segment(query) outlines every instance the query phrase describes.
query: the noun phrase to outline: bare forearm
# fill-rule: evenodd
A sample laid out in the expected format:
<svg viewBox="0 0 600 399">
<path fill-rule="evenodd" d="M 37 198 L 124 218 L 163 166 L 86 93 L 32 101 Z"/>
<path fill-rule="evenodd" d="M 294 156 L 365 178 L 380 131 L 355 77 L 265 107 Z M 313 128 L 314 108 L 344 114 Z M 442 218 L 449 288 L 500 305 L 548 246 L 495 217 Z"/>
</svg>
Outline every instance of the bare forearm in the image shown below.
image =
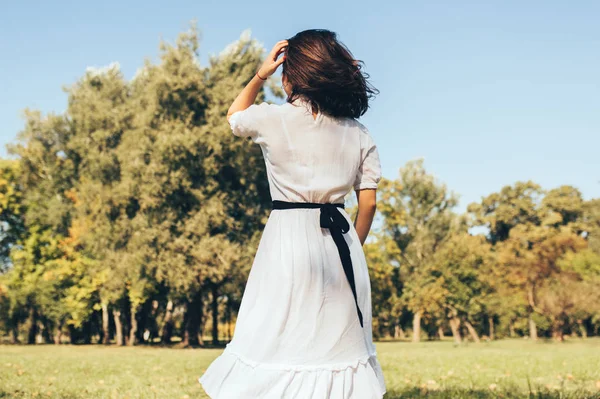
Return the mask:
<svg viewBox="0 0 600 399">
<path fill-rule="evenodd" d="M 359 210 L 354 224 L 355 228 L 362 246 L 365 242 L 370 230 L 375 213 L 376 209 L 375 207 L 365 210 Z"/>
<path fill-rule="evenodd" d="M 358 206 L 358 210 L 354 225 L 356 231 L 362 246 L 364 243 L 369 233 L 376 210 L 376 197 L 375 190 L 363 190 L 361 191 L 357 191 Z"/>
<path fill-rule="evenodd" d="M 277 43 L 270 52 L 257 72 L 252 79 L 238 95 L 230 107 L 227 114 L 227 119 L 236 112 L 245 110 L 253 104 L 265 80 L 275 72 L 285 59 L 285 57 L 279 57 L 284 51 L 287 45 L 287 40 L 277 42 Z"/>
<path fill-rule="evenodd" d="M 256 74 L 252 79 L 238 95 L 230 107 L 227 114 L 228 119 L 233 113 L 244 110 L 251 106 L 255 101 L 258 94 L 265 80 L 260 79 Z"/>
</svg>

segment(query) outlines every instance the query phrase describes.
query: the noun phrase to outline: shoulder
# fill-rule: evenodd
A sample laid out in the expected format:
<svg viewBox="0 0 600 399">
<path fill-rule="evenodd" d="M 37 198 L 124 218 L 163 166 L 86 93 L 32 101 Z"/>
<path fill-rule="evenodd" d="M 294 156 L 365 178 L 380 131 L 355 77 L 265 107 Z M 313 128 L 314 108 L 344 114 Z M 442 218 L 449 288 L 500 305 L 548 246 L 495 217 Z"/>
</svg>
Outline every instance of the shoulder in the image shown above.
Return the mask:
<svg viewBox="0 0 600 399">
<path fill-rule="evenodd" d="M 370 134 L 369 129 L 362 123 L 358 120 L 357 119 L 353 119 L 354 123 L 356 127 L 359 131 L 361 135 L 365 135 L 369 136 Z"/>
<path fill-rule="evenodd" d="M 265 102 L 260 102 L 262 103 L 253 104 L 245 110 L 250 113 L 254 113 L 258 115 L 267 116 L 279 112 L 282 106 L 282 105 Z"/>
<path fill-rule="evenodd" d="M 353 123 L 357 130 L 359 135 L 360 142 L 362 147 L 370 147 L 375 145 L 375 144 L 369 129 L 362 123 L 356 119 L 353 119 Z"/>
<path fill-rule="evenodd" d="M 272 129 L 275 123 L 280 107 L 279 105 L 265 102 L 250 105 L 248 108 L 233 113 L 229 118 L 229 123 L 235 136 L 243 137 L 252 137 L 255 141 L 261 136 Z"/>
<path fill-rule="evenodd" d="M 231 124 L 244 125 L 253 129 L 260 129 L 261 126 L 273 119 L 279 112 L 281 106 L 277 104 L 273 104 L 265 102 L 251 104 L 248 108 L 236 112 L 231 115 L 229 119 Z"/>
</svg>

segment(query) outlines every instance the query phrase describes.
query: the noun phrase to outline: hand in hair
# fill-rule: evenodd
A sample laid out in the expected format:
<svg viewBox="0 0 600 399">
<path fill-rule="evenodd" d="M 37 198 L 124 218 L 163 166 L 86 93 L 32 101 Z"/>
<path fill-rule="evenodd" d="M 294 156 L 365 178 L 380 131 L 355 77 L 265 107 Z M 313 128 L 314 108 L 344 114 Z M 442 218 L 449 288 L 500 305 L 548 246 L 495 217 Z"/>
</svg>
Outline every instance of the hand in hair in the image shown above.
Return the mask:
<svg viewBox="0 0 600 399">
<path fill-rule="evenodd" d="M 236 112 L 244 110 L 251 106 L 255 101 L 258 93 L 267 78 L 272 75 L 285 59 L 285 56 L 278 59 L 279 55 L 283 52 L 288 44 L 287 40 L 283 40 L 278 42 L 273 48 L 266 58 L 262 65 L 252 79 L 238 95 L 230 107 L 227 114 L 227 121 Z"/>
<path fill-rule="evenodd" d="M 261 66 L 258 71 L 259 76 L 264 79 L 272 75 L 277 69 L 285 60 L 285 55 L 278 59 L 279 55 L 283 53 L 288 44 L 287 40 L 284 40 L 277 42 L 270 52 Z"/>
</svg>

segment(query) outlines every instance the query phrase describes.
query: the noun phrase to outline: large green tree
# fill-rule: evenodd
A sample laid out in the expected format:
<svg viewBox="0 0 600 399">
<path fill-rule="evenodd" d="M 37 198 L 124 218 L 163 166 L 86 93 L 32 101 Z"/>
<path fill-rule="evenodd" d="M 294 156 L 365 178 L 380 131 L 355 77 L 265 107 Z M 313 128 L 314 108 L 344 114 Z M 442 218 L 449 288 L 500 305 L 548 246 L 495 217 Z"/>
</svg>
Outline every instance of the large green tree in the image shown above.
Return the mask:
<svg viewBox="0 0 600 399">
<path fill-rule="evenodd" d="M 445 185 L 439 182 L 425 170 L 422 160 L 410 162 L 401 169 L 398 180 L 384 180 L 381 186 L 379 208 L 383 217 L 383 231 L 394 243 L 394 251 L 390 253 L 393 262 L 399 266 L 403 288 L 402 297 L 407 309 L 413 313 L 413 341 L 420 341 L 421 318 L 427 313 L 436 313 L 440 300 L 440 291 L 429 283 L 436 278 L 429 271 L 429 265 L 435 253 L 458 227 L 459 223 L 453 209 L 457 204 L 457 196 L 449 191 Z"/>
<path fill-rule="evenodd" d="M 579 191 L 571 186 L 564 186 L 545 192 L 534 182 L 519 182 L 512 186 L 505 187 L 498 193 L 494 193 L 484 198 L 480 204 L 471 204 L 469 208 L 475 225 L 482 226 L 488 230 L 488 238 L 497 255 L 496 275 L 500 278 L 496 284 L 496 289 L 508 295 L 511 291 L 523 300 L 527 309 L 529 335 L 533 340 L 538 337 L 537 325 L 550 317 L 548 305 L 545 312 L 538 304 L 540 292 L 550 292 L 544 287 L 557 279 L 560 272 L 559 262 L 567 253 L 580 251 L 586 247 L 584 236 L 586 225 L 583 220 L 584 210 L 584 202 Z"/>
<path fill-rule="evenodd" d="M 50 330 L 54 329 L 64 311 L 56 311 L 56 299 L 61 296 L 60 285 L 46 279 L 56 264 L 56 260 L 63 255 L 59 243 L 67 235 L 73 211 L 73 205 L 66 193 L 75 185 L 77 163 L 67 145 L 73 133 L 65 116 L 52 114 L 45 116 L 35 111 L 25 111 L 26 126 L 18 137 L 18 143 L 7 146 L 10 153 L 18 156 L 19 162 L 18 185 L 23 192 L 22 202 L 24 211 L 21 228 L 18 224 L 14 227 L 22 230 L 18 241 L 10 247 L 11 261 L 11 269 L 7 277 L 9 294 L 11 298 L 11 317 L 16 332 L 17 324 L 27 318 L 27 341 L 34 344 L 39 325 L 43 325 L 43 330 L 46 340 L 50 340 Z"/>
</svg>

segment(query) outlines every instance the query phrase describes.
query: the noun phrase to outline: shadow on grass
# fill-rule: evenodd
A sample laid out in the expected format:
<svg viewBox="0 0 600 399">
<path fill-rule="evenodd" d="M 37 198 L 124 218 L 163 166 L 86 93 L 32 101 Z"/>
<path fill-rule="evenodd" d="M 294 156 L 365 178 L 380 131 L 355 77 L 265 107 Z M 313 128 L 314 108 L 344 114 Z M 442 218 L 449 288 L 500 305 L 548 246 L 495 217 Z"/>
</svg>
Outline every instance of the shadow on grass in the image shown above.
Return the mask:
<svg viewBox="0 0 600 399">
<path fill-rule="evenodd" d="M 444 399 L 460 399 L 465 398 L 488 399 L 520 399 L 524 398 L 529 399 L 600 399 L 600 393 L 594 393 L 587 391 L 574 391 L 570 392 L 560 391 L 538 391 L 527 393 L 516 391 L 498 391 L 470 389 L 446 389 L 428 390 L 415 387 L 411 387 L 403 390 L 391 390 L 385 395 L 384 399 L 410 399 L 421 398 Z"/>
</svg>

